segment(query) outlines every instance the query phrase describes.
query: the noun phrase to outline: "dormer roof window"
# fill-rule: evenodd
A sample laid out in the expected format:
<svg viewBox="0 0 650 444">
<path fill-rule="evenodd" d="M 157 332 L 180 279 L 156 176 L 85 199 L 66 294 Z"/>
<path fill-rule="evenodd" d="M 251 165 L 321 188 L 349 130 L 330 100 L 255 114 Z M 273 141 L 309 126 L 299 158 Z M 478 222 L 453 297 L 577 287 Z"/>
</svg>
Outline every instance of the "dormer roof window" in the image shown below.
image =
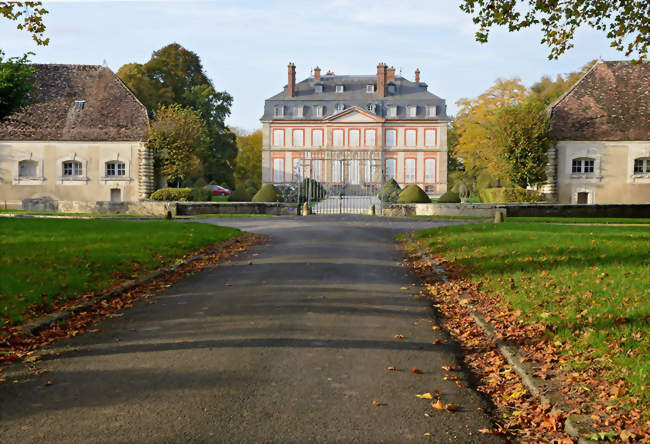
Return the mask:
<svg viewBox="0 0 650 444">
<path fill-rule="evenodd" d="M 336 93 L 343 93 L 344 91 L 344 85 L 336 85 Z"/>
<path fill-rule="evenodd" d="M 86 101 L 84 100 L 76 100 L 74 105 L 76 110 L 83 110 L 85 106 Z"/>
<path fill-rule="evenodd" d="M 340 112 L 344 110 L 345 109 L 345 105 L 341 103 L 337 104 L 336 105 L 336 112 Z"/>
<path fill-rule="evenodd" d="M 387 108 L 388 113 L 388 117 L 397 117 L 397 106 L 395 105 L 389 105 Z"/>
<path fill-rule="evenodd" d="M 372 113 L 375 113 L 376 111 L 376 104 L 372 103 L 369 103 L 366 108 L 368 109 L 366 110 Z"/>
<path fill-rule="evenodd" d="M 320 105 L 314 105 L 313 107 L 314 117 L 322 117 L 323 113 L 323 107 Z"/>
<path fill-rule="evenodd" d="M 407 113 L 408 117 L 416 117 L 417 111 L 417 106 L 413 105 L 409 105 L 407 108 Z"/>
<path fill-rule="evenodd" d="M 426 107 L 427 113 L 427 117 L 436 117 L 437 115 L 437 107 L 434 105 L 430 105 Z"/>
<path fill-rule="evenodd" d="M 295 106 L 293 110 L 293 113 L 294 117 L 302 118 L 303 116 L 303 106 Z"/>
<path fill-rule="evenodd" d="M 366 92 L 369 93 L 374 93 L 375 91 L 375 85 L 373 84 L 368 84 L 366 87 Z"/>
<path fill-rule="evenodd" d="M 388 93 L 393 94 L 396 92 L 396 88 L 395 84 L 391 83 L 389 83 L 388 86 Z"/>
<path fill-rule="evenodd" d="M 274 109 L 274 117 L 283 117 L 284 115 L 284 106 L 280 106 L 275 106 Z"/>
<path fill-rule="evenodd" d="M 316 85 L 315 86 L 315 93 L 319 94 L 323 93 L 323 86 L 322 84 L 318 84 Z"/>
</svg>

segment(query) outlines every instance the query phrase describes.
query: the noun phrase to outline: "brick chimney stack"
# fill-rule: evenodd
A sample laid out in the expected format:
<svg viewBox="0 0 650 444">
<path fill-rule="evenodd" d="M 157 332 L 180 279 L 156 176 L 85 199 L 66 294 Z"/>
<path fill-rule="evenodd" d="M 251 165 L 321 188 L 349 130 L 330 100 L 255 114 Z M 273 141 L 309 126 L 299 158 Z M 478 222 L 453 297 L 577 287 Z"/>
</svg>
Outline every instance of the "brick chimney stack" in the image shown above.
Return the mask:
<svg viewBox="0 0 650 444">
<path fill-rule="evenodd" d="M 383 98 L 386 94 L 386 77 L 387 65 L 383 63 L 379 63 L 377 66 L 377 93 Z"/>
<path fill-rule="evenodd" d="M 293 63 L 289 63 L 288 68 L 288 87 L 287 92 L 290 97 L 293 97 L 295 94 L 296 74 L 295 69 L 295 64 Z"/>
<path fill-rule="evenodd" d="M 390 68 L 387 68 L 386 73 L 387 73 L 386 80 L 388 82 L 395 82 L 395 69 L 392 65 Z"/>
<path fill-rule="evenodd" d="M 317 66 L 314 70 L 314 79 L 317 83 L 318 82 L 320 81 L 320 77 L 321 69 Z"/>
<path fill-rule="evenodd" d="M 420 82 L 420 71 L 418 67 L 415 72 L 415 82 L 418 83 Z"/>
</svg>

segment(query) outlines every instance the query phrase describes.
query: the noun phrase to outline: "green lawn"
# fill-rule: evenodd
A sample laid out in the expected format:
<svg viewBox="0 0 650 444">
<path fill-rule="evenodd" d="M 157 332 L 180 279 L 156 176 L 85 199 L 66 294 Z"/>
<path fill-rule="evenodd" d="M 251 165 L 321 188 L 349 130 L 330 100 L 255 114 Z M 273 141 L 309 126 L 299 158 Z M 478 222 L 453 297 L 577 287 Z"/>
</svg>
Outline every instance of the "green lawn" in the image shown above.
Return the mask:
<svg viewBox="0 0 650 444">
<path fill-rule="evenodd" d="M 76 217 L 99 218 L 150 218 L 154 216 L 139 215 L 125 214 L 105 214 L 83 213 L 73 213 L 51 212 L 47 212 L 39 211 L 0 209 L 0 214 L 32 215 L 47 216 L 59 216 Z"/>
<path fill-rule="evenodd" d="M 533 222 L 556 223 L 588 224 L 650 224 L 650 218 L 586 218 L 564 217 L 507 217 L 506 222 Z"/>
<path fill-rule="evenodd" d="M 0 218 L 0 314 L 0 321 L 5 324 L 21 323 L 33 314 L 31 310 L 43 311 L 53 304 L 84 293 L 103 289 L 112 284 L 174 262 L 187 254 L 242 234 L 238 229 L 197 223 L 177 223 L 165 221 L 122 221 L 100 220 L 44 219 L 18 219 Z"/>
<path fill-rule="evenodd" d="M 570 356 L 571 367 L 577 371 L 590 367 L 614 382 L 622 378 L 628 383 L 629 405 L 646 406 L 650 403 L 650 334 L 650 227 L 616 226 L 591 226 L 526 223 L 515 222 L 504 224 L 475 224 L 431 229 L 416 233 L 415 237 L 432 251 L 450 259 L 456 258 L 456 263 L 465 269 L 467 278 L 484 282 L 487 290 L 499 294 L 512 305 L 512 309 L 523 311 L 522 318 L 547 324 L 547 335 L 570 344 L 564 352 Z"/>
</svg>

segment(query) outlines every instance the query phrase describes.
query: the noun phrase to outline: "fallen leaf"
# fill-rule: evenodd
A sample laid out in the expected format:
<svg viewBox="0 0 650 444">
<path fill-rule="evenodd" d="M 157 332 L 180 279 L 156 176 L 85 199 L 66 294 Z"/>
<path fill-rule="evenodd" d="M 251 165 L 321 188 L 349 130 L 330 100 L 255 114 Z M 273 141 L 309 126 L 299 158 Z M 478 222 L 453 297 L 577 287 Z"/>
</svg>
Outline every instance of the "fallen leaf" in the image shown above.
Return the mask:
<svg viewBox="0 0 650 444">
<path fill-rule="evenodd" d="M 408 287 L 403 286 L 399 288 L 402 290 L 408 290 Z"/>
<path fill-rule="evenodd" d="M 412 368 L 412 373 L 415 374 L 422 374 L 425 373 L 421 370 L 415 367 Z"/>
<path fill-rule="evenodd" d="M 428 432 L 426 432 L 425 431 L 424 436 L 432 436 L 432 434 Z"/>
<path fill-rule="evenodd" d="M 52 381 L 48 380 L 44 383 L 45 388 L 46 387 L 49 386 L 53 384 Z"/>
<path fill-rule="evenodd" d="M 458 387 L 462 387 L 462 383 L 461 382 L 457 380 L 456 383 L 456 384 Z"/>
<path fill-rule="evenodd" d="M 440 330 L 440 327 L 438 326 L 432 326 L 432 330 Z"/>
<path fill-rule="evenodd" d="M 417 397 L 421 399 L 426 399 L 431 400 L 433 399 L 433 395 L 431 393 L 427 392 L 428 393 L 420 394 L 416 394 L 416 398 Z"/>
<path fill-rule="evenodd" d="M 453 371 L 455 370 L 455 366 L 453 365 L 449 365 L 451 366 L 442 366 L 441 368 L 446 371 Z"/>
<path fill-rule="evenodd" d="M 377 401 L 373 400 L 372 403 L 373 406 L 378 407 L 382 405 L 383 404 Z"/>
<path fill-rule="evenodd" d="M 386 369 L 386 370 L 391 371 L 397 371 L 397 368 L 393 366 L 388 366 Z"/>
<path fill-rule="evenodd" d="M 431 403 L 431 406 L 436 409 L 439 410 L 444 410 L 444 407 L 439 398 L 436 403 Z"/>
<path fill-rule="evenodd" d="M 401 334 L 398 334 L 394 335 L 394 338 L 397 339 L 404 339 L 405 337 L 405 336 Z"/>
<path fill-rule="evenodd" d="M 458 408 L 457 405 L 453 404 L 445 404 L 445 408 L 449 411 L 453 412 L 457 411 Z"/>
<path fill-rule="evenodd" d="M 437 344 L 441 344 L 442 343 L 442 339 L 437 339 L 433 341 L 432 340 L 432 344 L 437 345 Z"/>
</svg>

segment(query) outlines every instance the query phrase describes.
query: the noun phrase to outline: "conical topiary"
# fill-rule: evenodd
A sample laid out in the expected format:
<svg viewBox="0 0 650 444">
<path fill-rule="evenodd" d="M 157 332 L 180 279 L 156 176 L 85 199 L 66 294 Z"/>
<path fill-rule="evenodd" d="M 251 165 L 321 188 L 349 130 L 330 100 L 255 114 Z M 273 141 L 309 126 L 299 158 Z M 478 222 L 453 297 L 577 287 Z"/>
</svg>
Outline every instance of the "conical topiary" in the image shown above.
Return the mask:
<svg viewBox="0 0 650 444">
<path fill-rule="evenodd" d="M 400 193 L 396 203 L 430 203 L 431 201 L 427 195 L 418 185 L 412 184 L 407 187 Z"/>
<path fill-rule="evenodd" d="M 266 184 L 252 197 L 252 202 L 278 202 L 278 194 L 276 188 L 271 184 Z"/>
<path fill-rule="evenodd" d="M 398 183 L 392 178 L 384 183 L 380 193 L 378 197 L 382 202 L 387 203 L 396 203 L 400 193 L 402 191 Z"/>
</svg>

